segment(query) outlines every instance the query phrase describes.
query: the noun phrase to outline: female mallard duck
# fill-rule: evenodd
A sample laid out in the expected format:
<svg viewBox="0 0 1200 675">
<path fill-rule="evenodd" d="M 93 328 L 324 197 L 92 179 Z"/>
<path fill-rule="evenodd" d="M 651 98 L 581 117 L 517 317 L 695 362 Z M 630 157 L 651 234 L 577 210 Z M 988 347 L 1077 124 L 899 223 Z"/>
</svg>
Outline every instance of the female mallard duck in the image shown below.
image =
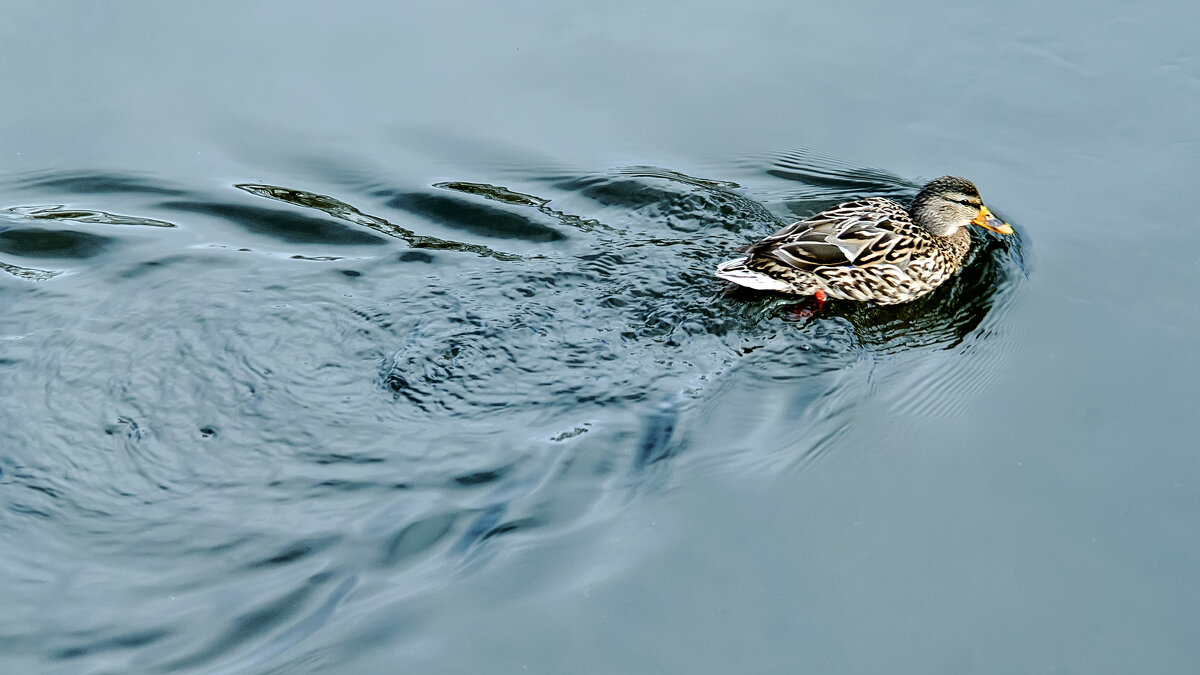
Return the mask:
<svg viewBox="0 0 1200 675">
<path fill-rule="evenodd" d="M 886 198 L 868 198 L 844 203 L 788 226 L 746 249 L 746 256 L 718 265 L 716 276 L 749 288 L 836 299 L 861 301 L 884 305 L 908 302 L 929 293 L 960 270 L 970 246 L 969 223 L 1002 234 L 1013 234 L 1013 229 L 993 216 L 982 202 L 976 187 L 966 179 L 945 175 L 928 183 L 915 197 L 908 212 L 899 204 Z"/>
</svg>

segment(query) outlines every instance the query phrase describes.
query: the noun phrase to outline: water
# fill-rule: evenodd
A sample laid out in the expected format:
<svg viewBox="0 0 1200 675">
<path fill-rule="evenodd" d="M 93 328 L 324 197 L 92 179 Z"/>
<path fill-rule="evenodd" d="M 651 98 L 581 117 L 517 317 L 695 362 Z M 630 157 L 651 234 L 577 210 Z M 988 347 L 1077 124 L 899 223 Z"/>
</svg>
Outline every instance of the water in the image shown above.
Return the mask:
<svg viewBox="0 0 1200 675">
<path fill-rule="evenodd" d="M 1200 91 L 1192 3 L 1097 7 L 1083 15 L 1038 5 L 903 8 L 613 4 L 573 10 L 526 3 L 328 9 L 325 5 L 73 6 L 13 5 L 3 26 L 0 167 L 0 663 L 6 672 L 1185 672 L 1196 669 L 1198 442 L 1190 423 L 1197 374 L 1193 193 Z M 795 218 L 858 195 L 910 197 L 925 177 L 967 175 L 1017 236 L 979 235 L 976 256 L 952 285 L 909 307 L 839 307 L 804 322 L 783 298 L 723 291 L 710 272 L 740 246 Z"/>
</svg>

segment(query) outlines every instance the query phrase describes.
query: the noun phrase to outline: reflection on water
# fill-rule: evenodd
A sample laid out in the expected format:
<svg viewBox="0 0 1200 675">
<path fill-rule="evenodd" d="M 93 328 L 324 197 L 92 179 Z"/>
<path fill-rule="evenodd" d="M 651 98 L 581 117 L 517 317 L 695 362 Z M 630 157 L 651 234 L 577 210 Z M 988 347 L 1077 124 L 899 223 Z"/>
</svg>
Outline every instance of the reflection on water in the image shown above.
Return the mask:
<svg viewBox="0 0 1200 675">
<path fill-rule="evenodd" d="M 0 466 L 6 536 L 27 542 L 3 564 L 15 584 L 0 634 L 32 663 L 113 663 L 140 671 L 251 669 L 331 648 L 322 636 L 331 623 L 397 625 L 411 601 L 436 595 L 514 548 L 619 517 L 628 499 L 668 488 L 680 463 L 762 468 L 815 461 L 851 421 L 852 408 L 876 387 L 863 373 L 885 359 L 907 361 L 915 374 L 929 352 L 947 350 L 988 351 L 996 322 L 1024 279 L 1020 239 L 981 238 L 975 258 L 953 283 L 913 305 L 883 309 L 836 304 L 806 323 L 790 323 L 783 298 L 725 292 L 710 272 L 730 249 L 846 197 L 873 194 L 912 197 L 914 185 L 877 171 L 848 168 L 793 153 L 774 162 L 733 166 L 716 179 L 651 167 L 515 176 L 510 184 L 442 180 L 423 190 L 380 188 L 376 179 L 333 196 L 299 187 L 238 182 L 229 193 L 209 194 L 112 174 L 43 174 L 11 183 L 69 206 L 9 208 L 0 238 L 6 281 L 0 391 L 12 403 L 3 421 Z M 127 224 L 190 231 L 194 240 L 139 248 Z M 782 401 L 781 420 L 753 429 L 736 420 L 766 401 Z M 1000 355 L 966 361 L 953 376 L 970 384 L 999 362 Z M 143 205 L 147 216 L 117 216 L 97 208 L 116 195 Z M 16 264 L 70 258 L 77 273 L 45 283 L 54 273 Z M 936 386 L 926 383 L 922 407 L 941 410 Z M 49 586 L 66 599 L 49 607 L 40 600 Z M 367 642 L 404 639 L 399 627 Z"/>
<path fill-rule="evenodd" d="M 128 216 L 93 210 L 69 209 L 61 205 L 50 205 L 33 207 L 14 207 L 6 209 L 7 213 L 15 214 L 33 220 L 46 220 L 94 224 L 143 226 L 154 227 L 174 227 L 173 223 L 147 218 Z"/>
<path fill-rule="evenodd" d="M 0 252 L 21 258 L 45 261 L 56 260 L 85 260 L 101 254 L 115 241 L 110 237 L 80 229 L 67 229 L 72 225 L 117 225 L 168 228 L 175 227 L 172 223 L 155 219 L 123 215 L 97 210 L 68 208 L 62 205 L 44 205 L 40 206 L 15 206 L 0 210 Z M 99 183 L 110 189 L 121 184 L 119 180 L 107 181 L 94 176 L 87 177 L 75 176 L 58 181 L 48 176 L 32 183 L 39 187 L 50 185 L 78 186 L 95 191 L 94 183 Z M 16 277 L 31 281 L 43 281 L 59 275 L 63 271 L 33 268 L 0 261 L 0 269 Z"/>
<path fill-rule="evenodd" d="M 420 236 L 410 230 L 398 226 L 384 219 L 365 214 L 354 207 L 331 197 L 300 190 L 294 190 L 276 186 L 249 184 L 236 184 L 235 187 L 251 194 L 277 200 L 294 205 L 317 210 L 339 219 L 403 240 L 414 248 L 421 248 L 466 251 L 503 260 L 515 260 L 519 257 L 492 250 L 488 247 L 425 236 Z"/>
<path fill-rule="evenodd" d="M 43 270 L 13 265 L 8 263 L 0 262 L 0 270 L 19 278 L 31 281 L 43 281 L 58 276 L 62 272 L 51 270 Z"/>
</svg>

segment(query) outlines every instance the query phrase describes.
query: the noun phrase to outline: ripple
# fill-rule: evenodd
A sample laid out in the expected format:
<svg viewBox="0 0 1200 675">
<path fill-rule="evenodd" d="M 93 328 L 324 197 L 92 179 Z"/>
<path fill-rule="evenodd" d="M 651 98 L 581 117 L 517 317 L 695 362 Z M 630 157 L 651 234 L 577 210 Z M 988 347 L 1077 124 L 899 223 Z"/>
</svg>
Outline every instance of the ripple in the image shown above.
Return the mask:
<svg viewBox="0 0 1200 675">
<path fill-rule="evenodd" d="M 412 193 L 390 194 L 384 203 L 387 207 L 404 211 L 453 229 L 461 230 L 473 234 L 502 239 L 517 239 L 537 243 L 560 241 L 566 237 L 555 229 L 517 213 L 434 194 Z"/>
<path fill-rule="evenodd" d="M 772 154 L 765 157 L 753 157 L 743 161 L 742 166 L 749 171 L 762 171 L 769 177 L 786 181 L 770 193 L 772 200 L 801 200 L 824 204 L 819 210 L 838 203 L 863 196 L 911 197 L 922 185 L 886 171 L 860 166 L 807 149 L 798 148 Z"/>
<path fill-rule="evenodd" d="M 607 228 L 606 224 L 593 219 L 586 219 L 552 208 L 549 200 L 532 195 L 521 193 L 502 186 L 461 181 L 451 181 L 449 182 L 435 183 L 433 187 L 464 193 L 515 206 L 531 207 L 543 214 L 556 220 L 559 224 L 586 232 L 598 227 Z"/>
<path fill-rule="evenodd" d="M 277 186 L 243 183 L 234 186 L 252 194 L 320 211 L 342 220 L 374 230 L 385 235 L 403 240 L 413 247 L 418 248 L 464 251 L 502 260 L 517 260 L 519 256 L 492 250 L 485 246 L 421 235 L 379 217 L 369 215 L 346 203 L 329 196 Z"/>
<path fill-rule="evenodd" d="M 24 217 L 33 220 L 42 220 L 61 221 L 91 224 L 141 226 L 147 227 L 168 228 L 176 227 L 173 223 L 165 221 L 141 217 L 124 215 L 95 210 L 70 208 L 63 205 L 46 205 L 42 206 L 21 206 L 7 208 L 4 212 Z"/>
<path fill-rule="evenodd" d="M 787 298 L 724 291 L 711 270 L 733 249 L 780 226 L 780 217 L 862 189 L 911 197 L 912 186 L 885 173 L 791 157 L 713 172 L 714 178 L 649 166 L 506 173 L 505 184 L 451 180 L 420 188 L 393 188 L 381 177 L 342 197 L 266 183 L 238 183 L 236 194 L 142 190 L 136 181 L 61 177 L 28 186 L 39 191 L 77 190 L 154 200 L 121 211 L 168 214 L 180 231 L 145 230 L 152 247 L 117 246 L 122 234 L 78 211 L 47 240 L 16 212 L 5 254 L 29 258 L 35 250 L 92 256 L 89 280 L 72 274 L 50 284 L 8 283 L 0 297 L 11 336 L 0 341 L 0 395 L 11 404 L 0 410 L 0 534 L 18 545 L 0 566 L 14 583 L 7 598 L 18 611 L 0 620 L 0 640 L 18 641 L 81 670 L 103 661 L 134 671 L 185 669 L 219 672 L 312 662 L 333 637 L 328 624 L 398 626 L 399 608 L 429 602 L 509 552 L 621 517 L 629 502 L 667 490 L 693 472 L 807 471 L 840 455 L 865 408 L 917 415 L 950 415 L 985 390 L 1012 348 L 1004 319 L 1026 276 L 1022 240 L 981 238 L 979 251 L 957 279 L 921 302 L 893 309 L 836 304 L 806 323 L 790 322 Z M 238 250 L 258 237 L 301 247 L 304 254 L 266 255 Z M 166 237 L 187 234 L 222 246 L 181 246 Z M 401 211 L 405 228 L 375 213 Z M 450 229 L 460 241 L 416 233 Z M 903 401 L 890 396 L 898 388 L 923 394 Z M 351 258 L 338 248 L 370 247 Z M 44 604 L 50 586 L 61 602 Z M 98 608 L 79 616 L 70 607 Z"/>
<path fill-rule="evenodd" d="M 49 230 L 18 228 L 0 231 L 0 252 L 24 257 L 44 259 L 87 259 L 102 254 L 114 241 L 109 238 L 84 232 L 69 230 Z"/>
<path fill-rule="evenodd" d="M 53 278 L 63 273 L 60 271 L 31 268 L 14 265 L 8 263 L 0 262 L 0 270 L 1 270 L 15 277 L 30 281 L 45 281 Z"/>
<path fill-rule="evenodd" d="M 265 236 L 281 242 L 326 245 L 344 245 L 348 246 L 377 245 L 383 242 L 378 236 L 326 219 L 308 216 L 284 210 L 229 203 L 218 203 L 175 200 L 161 203 L 160 207 L 184 213 L 213 216 L 254 234 Z"/>
<path fill-rule="evenodd" d="M 149 178 L 133 174 L 103 171 L 56 171 L 39 173 L 24 177 L 14 182 L 19 189 L 26 190 L 85 195 L 90 194 L 137 194 L 173 196 L 187 194 L 184 190 L 175 188 Z"/>
</svg>

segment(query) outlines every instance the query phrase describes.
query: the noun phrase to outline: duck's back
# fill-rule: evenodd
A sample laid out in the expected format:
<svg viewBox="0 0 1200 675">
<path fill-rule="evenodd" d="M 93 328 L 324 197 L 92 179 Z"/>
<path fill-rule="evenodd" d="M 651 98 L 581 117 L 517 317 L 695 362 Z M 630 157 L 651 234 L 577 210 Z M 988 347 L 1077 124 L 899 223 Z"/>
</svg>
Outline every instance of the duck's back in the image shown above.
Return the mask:
<svg viewBox="0 0 1200 675">
<path fill-rule="evenodd" d="M 925 233 L 913 223 L 908 213 L 897 202 L 882 198 L 869 198 L 841 204 L 783 228 L 748 248 L 746 252 L 750 258 L 772 258 L 785 265 L 808 271 L 827 266 L 863 266 L 886 262 L 902 264 L 911 252 L 912 247 Z"/>
<path fill-rule="evenodd" d="M 936 238 L 914 223 L 906 210 L 899 203 L 883 198 L 869 198 L 841 204 L 784 228 L 748 248 L 746 257 L 725 263 L 716 270 L 719 277 L 753 288 L 808 295 L 823 291 L 832 298 L 890 304 L 909 301 L 931 290 L 958 269 L 969 245 L 969 236 L 964 230 L 952 237 Z"/>
</svg>

